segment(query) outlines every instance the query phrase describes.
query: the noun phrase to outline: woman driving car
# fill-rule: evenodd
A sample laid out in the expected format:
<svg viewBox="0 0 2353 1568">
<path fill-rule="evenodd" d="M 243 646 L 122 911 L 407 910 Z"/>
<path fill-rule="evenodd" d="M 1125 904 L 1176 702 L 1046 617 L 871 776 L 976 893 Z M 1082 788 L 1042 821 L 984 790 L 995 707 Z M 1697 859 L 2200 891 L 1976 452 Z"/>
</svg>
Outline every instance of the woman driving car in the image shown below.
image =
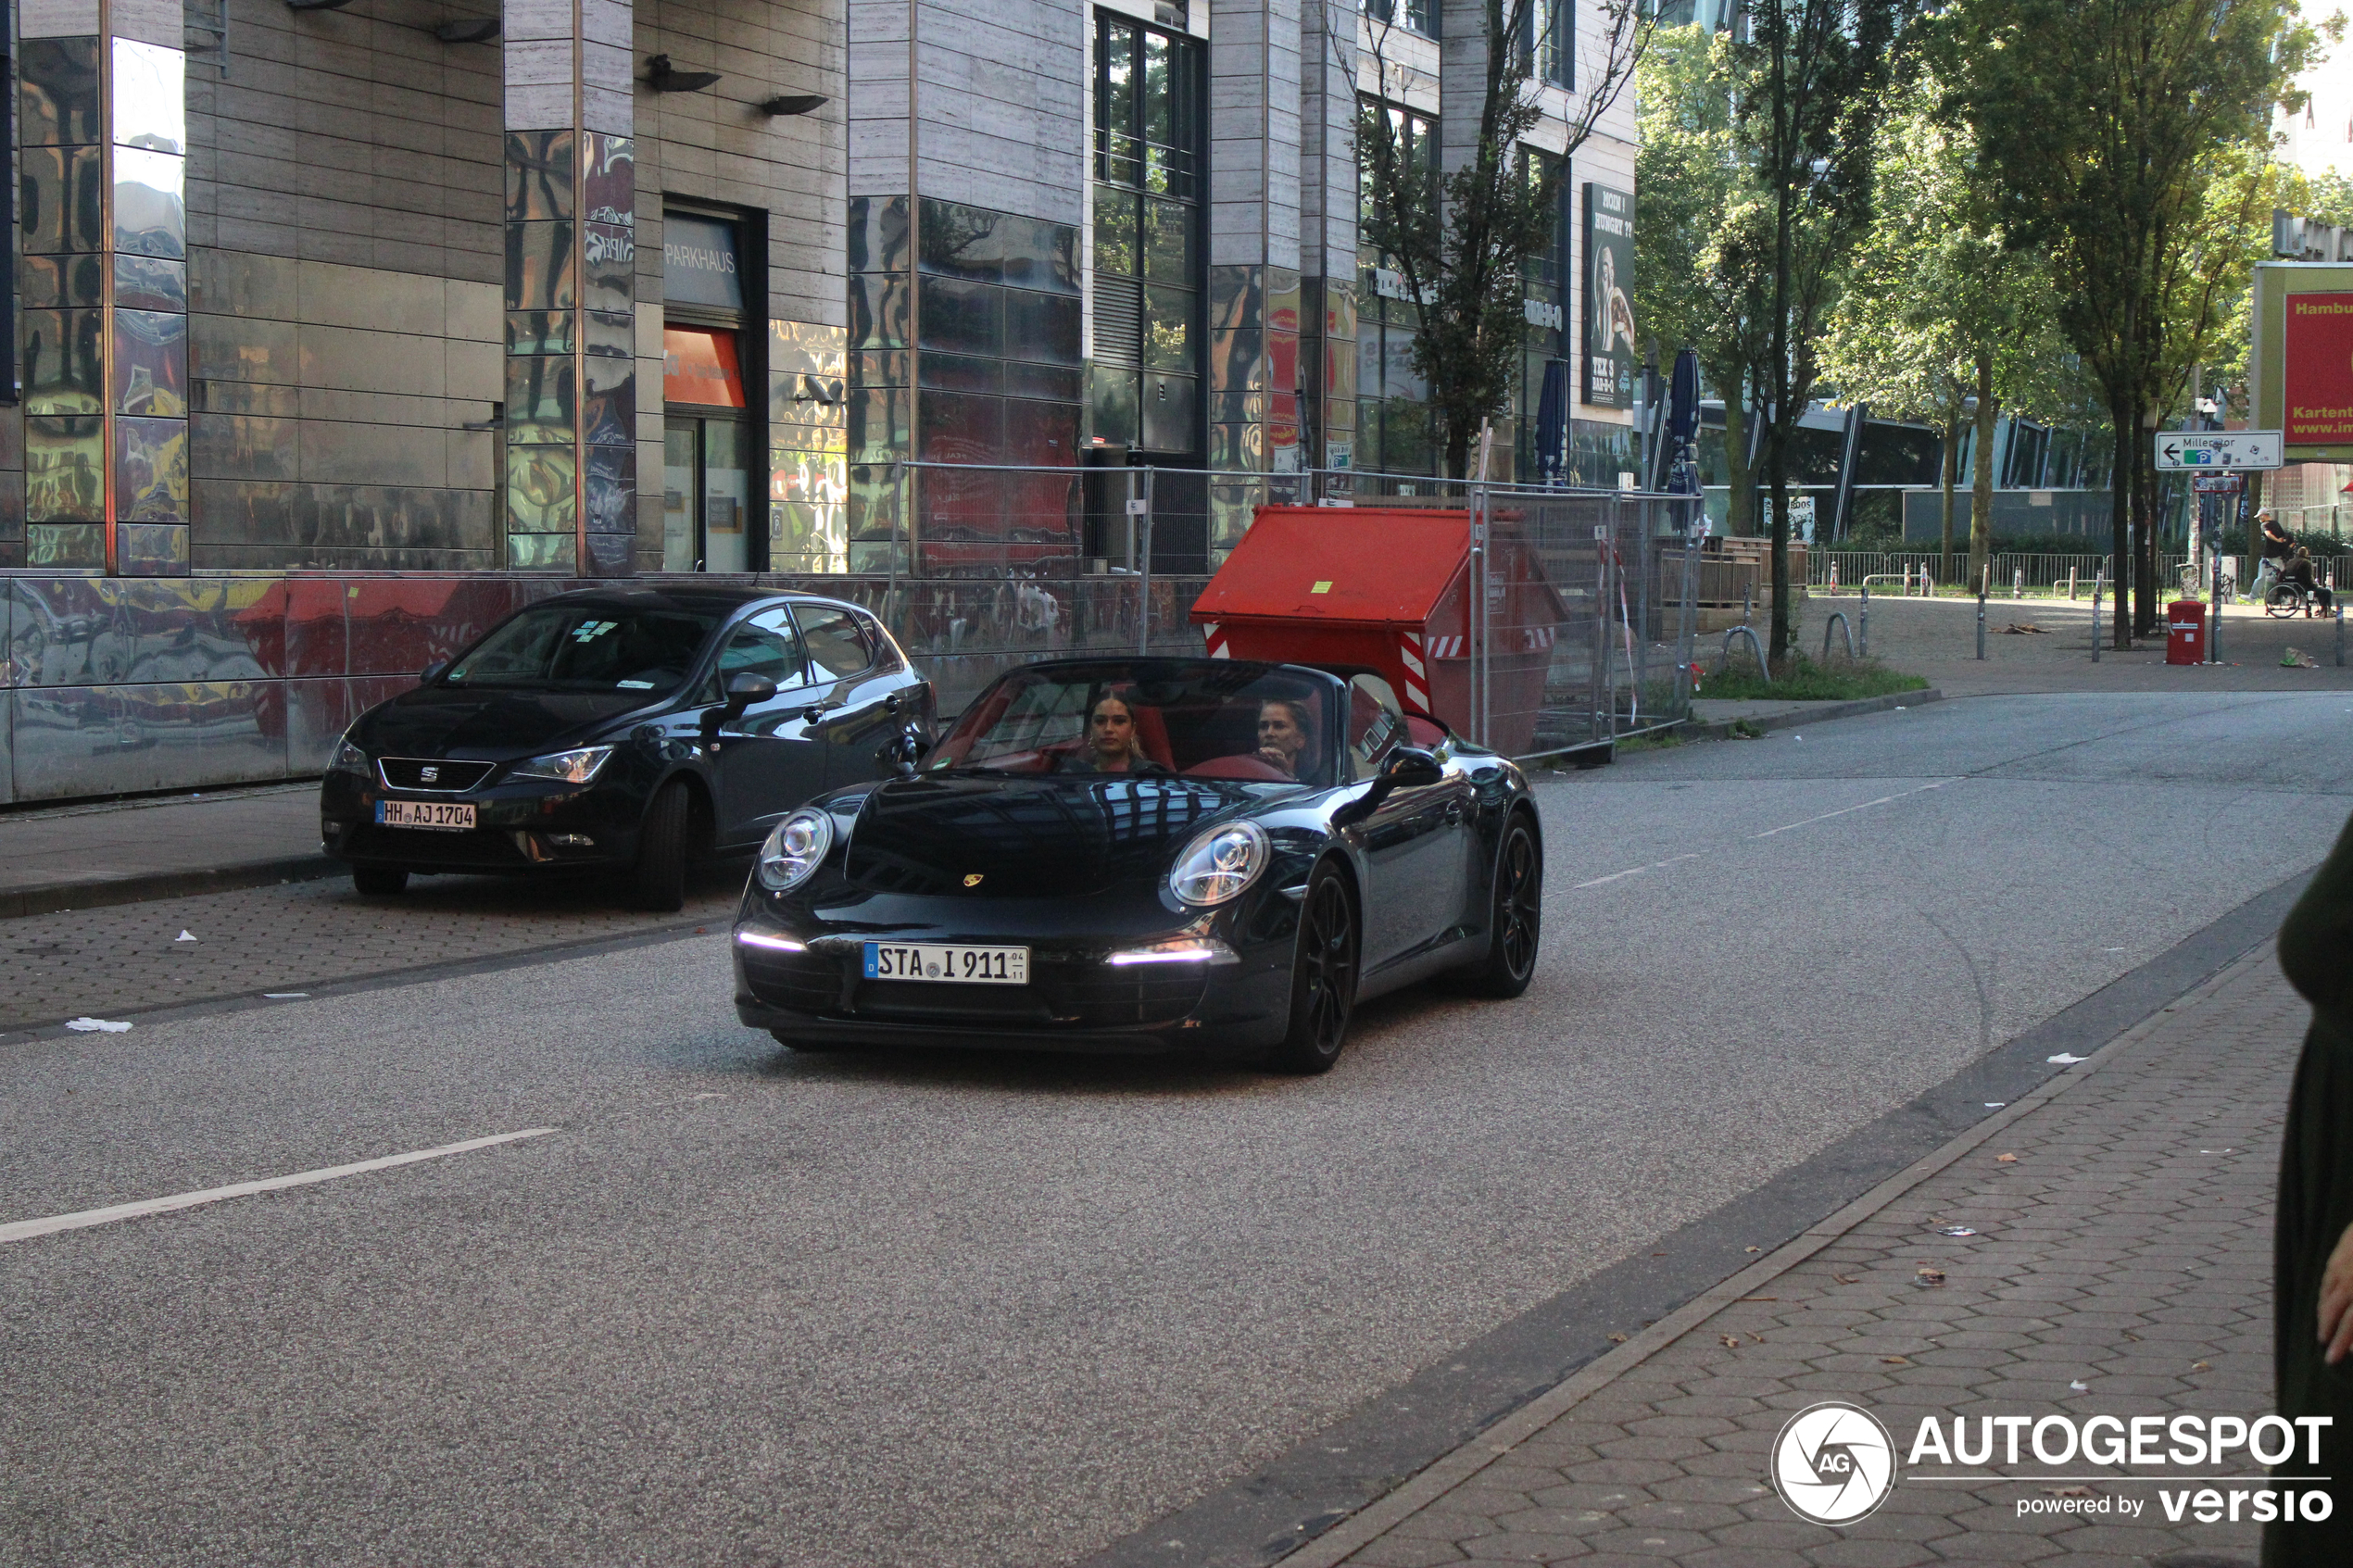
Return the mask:
<svg viewBox="0 0 2353 1568">
<path fill-rule="evenodd" d="M 1310 706 L 1304 701 L 1288 698 L 1263 699 L 1257 722 L 1258 759 L 1280 771 L 1286 778 L 1298 778 L 1302 758 L 1310 750 Z"/>
</svg>

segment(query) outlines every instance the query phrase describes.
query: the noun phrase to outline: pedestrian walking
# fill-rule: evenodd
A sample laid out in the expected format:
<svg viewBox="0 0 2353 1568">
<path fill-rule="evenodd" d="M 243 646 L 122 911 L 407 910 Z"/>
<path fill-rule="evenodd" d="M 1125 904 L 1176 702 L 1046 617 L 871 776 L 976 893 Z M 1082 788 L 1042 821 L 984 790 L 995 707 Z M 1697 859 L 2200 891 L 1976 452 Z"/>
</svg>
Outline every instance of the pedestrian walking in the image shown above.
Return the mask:
<svg viewBox="0 0 2353 1568">
<path fill-rule="evenodd" d="M 2279 1412 L 2287 1418 L 2333 1417 L 2322 1433 L 2319 1464 L 2299 1449 L 2281 1474 L 2339 1476 L 2353 1457 L 2353 822 L 2349 824 L 2283 925 L 2277 947 L 2282 969 L 2313 1010 L 2288 1104 L 2275 1223 L 2275 1370 Z M 2342 1568 L 2353 1559 L 2353 1490 L 2338 1488 L 2328 1519 L 2266 1524 L 2262 1550 L 2263 1568 Z"/>
</svg>

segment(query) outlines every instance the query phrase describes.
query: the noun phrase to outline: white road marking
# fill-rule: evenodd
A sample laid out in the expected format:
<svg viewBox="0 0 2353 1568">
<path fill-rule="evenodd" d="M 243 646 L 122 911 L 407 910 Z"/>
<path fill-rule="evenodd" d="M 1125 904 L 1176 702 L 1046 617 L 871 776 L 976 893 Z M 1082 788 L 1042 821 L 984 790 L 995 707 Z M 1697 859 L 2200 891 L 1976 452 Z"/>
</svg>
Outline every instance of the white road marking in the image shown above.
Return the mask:
<svg viewBox="0 0 2353 1568">
<path fill-rule="evenodd" d="M 561 1129 L 544 1127 L 477 1138 L 408 1153 L 78 1212 L 0 1224 L 0 1244 L 191 1208 L 232 1198 L 299 1186 L 449 1156 L 555 1133 Z"/>
<path fill-rule="evenodd" d="M 1754 839 L 1761 839 L 1856 811 L 1888 803 L 1915 794 L 1944 787 L 1958 780 L 1946 779 L 1846 808 L 1824 813 L 1750 835 Z"/>
<path fill-rule="evenodd" d="M 1576 884 L 1569 890 L 1581 890 L 1598 886 L 1698 858 L 1697 854 L 1685 854 L 1648 865 L 1631 869 Z"/>
</svg>

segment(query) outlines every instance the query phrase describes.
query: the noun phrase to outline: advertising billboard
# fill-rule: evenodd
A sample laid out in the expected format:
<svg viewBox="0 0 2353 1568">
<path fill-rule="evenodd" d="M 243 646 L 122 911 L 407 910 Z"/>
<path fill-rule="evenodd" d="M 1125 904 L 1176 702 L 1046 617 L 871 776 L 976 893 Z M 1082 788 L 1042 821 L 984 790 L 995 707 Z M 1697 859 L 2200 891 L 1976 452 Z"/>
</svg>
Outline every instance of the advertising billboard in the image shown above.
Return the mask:
<svg viewBox="0 0 2353 1568">
<path fill-rule="evenodd" d="M 2254 428 L 2282 431 L 2286 462 L 2353 460 L 2353 265 L 2268 262 L 2255 269 Z"/>
<path fill-rule="evenodd" d="M 1634 273 L 1633 234 L 1634 199 L 1631 194 L 1588 182 L 1584 186 L 1584 370 L 1580 401 L 1587 405 L 1617 409 L 1628 409 L 1633 406 L 1639 357 L 1630 294 Z"/>
</svg>

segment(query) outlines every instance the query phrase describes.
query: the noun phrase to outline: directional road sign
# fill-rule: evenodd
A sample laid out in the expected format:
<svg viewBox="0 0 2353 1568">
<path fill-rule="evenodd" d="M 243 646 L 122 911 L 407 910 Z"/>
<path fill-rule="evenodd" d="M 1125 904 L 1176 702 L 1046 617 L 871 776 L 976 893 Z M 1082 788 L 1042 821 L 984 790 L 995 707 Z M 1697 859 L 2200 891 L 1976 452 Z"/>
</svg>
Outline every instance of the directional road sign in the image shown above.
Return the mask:
<svg viewBox="0 0 2353 1568">
<path fill-rule="evenodd" d="M 2216 432 L 2190 433 L 2171 432 L 2156 435 L 2156 468 L 2161 470 L 2271 470 L 2283 466 L 2283 439 L 2280 432 Z"/>
</svg>

